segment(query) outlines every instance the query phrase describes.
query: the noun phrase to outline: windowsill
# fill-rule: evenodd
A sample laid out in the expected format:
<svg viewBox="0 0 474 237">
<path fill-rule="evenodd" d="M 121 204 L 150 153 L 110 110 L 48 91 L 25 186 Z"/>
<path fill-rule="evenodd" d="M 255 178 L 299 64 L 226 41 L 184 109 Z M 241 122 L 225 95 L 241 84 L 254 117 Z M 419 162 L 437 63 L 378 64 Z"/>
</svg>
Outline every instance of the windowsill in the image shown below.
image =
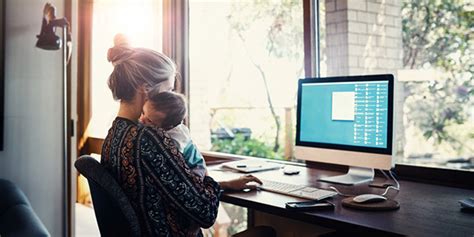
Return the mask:
<svg viewBox="0 0 474 237">
<path fill-rule="evenodd" d="M 396 165 L 401 165 L 410 166 L 421 167 L 439 169 L 443 169 L 455 171 L 460 171 L 473 172 L 474 174 L 474 168 L 462 168 L 461 165 L 457 166 L 456 165 L 456 164 L 449 165 L 441 164 L 434 162 L 412 162 L 400 161 L 402 162 L 397 162 Z"/>
<path fill-rule="evenodd" d="M 200 152 L 206 157 L 208 157 L 212 160 L 221 161 L 216 163 L 222 163 L 228 161 L 240 160 L 245 159 L 266 159 L 263 157 L 255 157 L 245 156 L 219 152 L 209 151 L 204 151 Z M 441 169 L 445 169 L 455 171 L 461 171 L 474 172 L 474 169 L 463 169 L 445 165 L 439 164 L 435 162 L 425 162 L 421 163 L 401 161 L 396 163 L 395 165 L 413 166 L 418 167 L 430 168 Z M 278 163 L 296 165 L 301 166 L 305 166 L 306 162 L 302 160 L 296 161 L 277 160 L 273 159 L 268 159 L 269 161 Z M 395 160 L 403 160 L 402 158 L 396 157 Z M 319 162 L 314 162 L 317 163 Z"/>
</svg>

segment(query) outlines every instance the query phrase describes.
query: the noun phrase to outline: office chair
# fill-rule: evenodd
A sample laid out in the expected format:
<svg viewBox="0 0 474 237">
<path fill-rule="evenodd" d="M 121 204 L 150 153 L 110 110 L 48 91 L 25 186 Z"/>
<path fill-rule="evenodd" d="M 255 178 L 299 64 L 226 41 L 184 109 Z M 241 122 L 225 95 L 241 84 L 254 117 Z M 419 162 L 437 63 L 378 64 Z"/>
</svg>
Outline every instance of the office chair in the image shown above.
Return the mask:
<svg viewBox="0 0 474 237">
<path fill-rule="evenodd" d="M 84 155 L 79 158 L 75 163 L 75 167 L 83 176 L 87 178 L 90 187 L 95 213 L 101 236 L 140 236 L 141 234 L 139 222 L 137 216 L 130 203 L 127 197 L 119 185 L 111 175 L 101 166 L 99 162 L 90 156 Z"/>
</svg>

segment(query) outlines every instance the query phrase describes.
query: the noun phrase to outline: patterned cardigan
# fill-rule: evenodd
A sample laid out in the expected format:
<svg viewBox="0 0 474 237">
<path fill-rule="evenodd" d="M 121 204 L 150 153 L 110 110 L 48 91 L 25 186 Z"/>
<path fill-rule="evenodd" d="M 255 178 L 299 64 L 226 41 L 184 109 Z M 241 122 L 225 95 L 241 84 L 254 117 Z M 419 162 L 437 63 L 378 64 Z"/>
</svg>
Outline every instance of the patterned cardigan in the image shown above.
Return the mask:
<svg viewBox="0 0 474 237">
<path fill-rule="evenodd" d="M 143 126 L 127 119 L 117 117 L 109 131 L 102 148 L 101 164 L 108 170 L 121 186 L 125 192 L 138 216 L 143 236 L 203 236 L 199 227 L 208 228 L 213 225 L 217 215 L 220 193 L 220 186 L 211 177 L 207 176 L 203 179 L 196 175 L 187 167 L 181 153 L 177 150 L 169 136 L 163 130 Z"/>
</svg>

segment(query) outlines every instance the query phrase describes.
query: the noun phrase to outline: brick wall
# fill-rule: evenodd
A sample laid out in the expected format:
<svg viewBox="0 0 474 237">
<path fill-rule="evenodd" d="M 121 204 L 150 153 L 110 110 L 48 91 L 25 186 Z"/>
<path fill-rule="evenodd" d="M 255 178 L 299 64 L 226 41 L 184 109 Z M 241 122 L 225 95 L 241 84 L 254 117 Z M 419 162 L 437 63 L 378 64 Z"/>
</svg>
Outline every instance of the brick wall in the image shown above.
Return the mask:
<svg viewBox="0 0 474 237">
<path fill-rule="evenodd" d="M 326 46 L 323 53 L 326 59 L 327 76 L 375 74 L 384 73 L 391 73 L 397 76 L 397 71 L 402 68 L 402 35 L 401 0 L 325 0 L 325 22 L 323 22 L 325 29 L 325 38 L 323 39 Z M 402 86 L 395 80 L 395 111 L 394 109 L 395 134 L 398 134 L 395 142 L 395 148 L 398 154 L 403 150 L 404 137 L 403 136 L 403 102 L 404 94 Z"/>
<path fill-rule="evenodd" d="M 326 0 L 325 4 L 326 10 L 325 16 L 326 36 L 327 74 L 331 76 L 334 75 L 350 75 L 368 73 L 380 73 L 395 72 L 402 67 L 402 47 L 401 10 L 401 2 L 394 0 Z"/>
</svg>

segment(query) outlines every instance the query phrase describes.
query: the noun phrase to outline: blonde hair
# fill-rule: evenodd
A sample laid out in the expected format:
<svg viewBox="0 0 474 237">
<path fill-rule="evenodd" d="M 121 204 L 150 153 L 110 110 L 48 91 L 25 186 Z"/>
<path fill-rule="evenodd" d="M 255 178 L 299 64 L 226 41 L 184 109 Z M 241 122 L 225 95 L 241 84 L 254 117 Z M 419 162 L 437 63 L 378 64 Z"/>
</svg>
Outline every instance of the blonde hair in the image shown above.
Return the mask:
<svg viewBox="0 0 474 237">
<path fill-rule="evenodd" d="M 114 69 L 110 75 L 108 81 L 108 85 L 111 90 L 115 100 L 132 101 L 138 89 L 143 86 L 146 92 L 152 90 L 166 91 L 172 89 L 175 83 L 176 69 L 176 65 L 170 58 L 163 54 L 150 49 L 140 48 L 133 48 L 126 44 L 120 44 L 109 49 L 107 57 L 110 62 L 114 65 Z"/>
</svg>

